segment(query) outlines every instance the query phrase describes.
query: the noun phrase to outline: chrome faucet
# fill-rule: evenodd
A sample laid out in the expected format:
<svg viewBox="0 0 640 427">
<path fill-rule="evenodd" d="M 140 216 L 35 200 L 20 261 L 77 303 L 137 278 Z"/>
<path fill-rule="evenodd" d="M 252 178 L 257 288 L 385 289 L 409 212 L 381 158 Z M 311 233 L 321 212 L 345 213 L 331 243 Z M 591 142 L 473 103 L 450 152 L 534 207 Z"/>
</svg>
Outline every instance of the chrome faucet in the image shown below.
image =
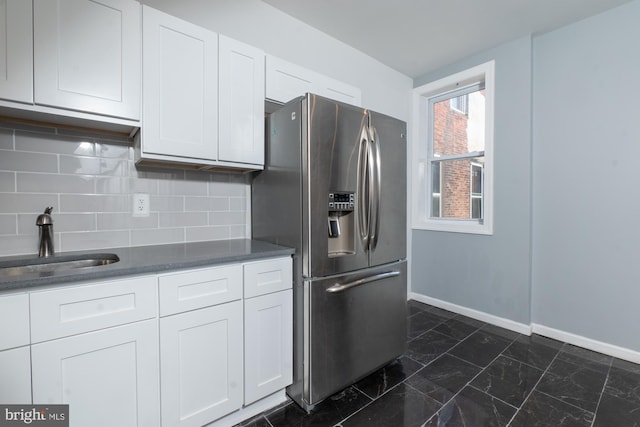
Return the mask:
<svg viewBox="0 0 640 427">
<path fill-rule="evenodd" d="M 39 228 L 39 257 L 48 257 L 54 255 L 53 232 L 53 222 L 51 214 L 53 207 L 47 207 L 44 212 L 37 217 L 36 224 Z"/>
</svg>

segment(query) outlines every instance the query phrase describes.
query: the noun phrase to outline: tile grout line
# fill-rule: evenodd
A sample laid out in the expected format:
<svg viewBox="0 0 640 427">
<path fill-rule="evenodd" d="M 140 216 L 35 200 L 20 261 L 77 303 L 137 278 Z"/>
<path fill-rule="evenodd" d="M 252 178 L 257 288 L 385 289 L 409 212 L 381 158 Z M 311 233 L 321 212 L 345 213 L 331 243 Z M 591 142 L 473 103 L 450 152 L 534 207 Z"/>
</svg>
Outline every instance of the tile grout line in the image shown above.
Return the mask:
<svg viewBox="0 0 640 427">
<path fill-rule="evenodd" d="M 613 357 L 612 357 L 609 364 L 609 368 L 607 372 L 607 374 L 601 390 L 599 398 L 594 411 L 594 416 L 592 421 L 590 425 L 592 427 L 596 424 L 595 423 L 597 417 L 597 413 L 604 394 L 605 392 L 611 371 L 614 359 Z"/>
</svg>

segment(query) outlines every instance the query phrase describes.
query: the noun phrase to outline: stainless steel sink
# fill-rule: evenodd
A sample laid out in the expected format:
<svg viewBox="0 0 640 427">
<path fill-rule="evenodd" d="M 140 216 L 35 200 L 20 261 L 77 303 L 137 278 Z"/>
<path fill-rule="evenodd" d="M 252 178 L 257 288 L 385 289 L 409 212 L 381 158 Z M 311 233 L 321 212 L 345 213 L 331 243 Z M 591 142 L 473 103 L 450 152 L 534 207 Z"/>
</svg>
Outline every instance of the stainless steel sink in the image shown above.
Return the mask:
<svg viewBox="0 0 640 427">
<path fill-rule="evenodd" d="M 108 254 L 65 255 L 55 256 L 44 258 L 32 258 L 21 260 L 7 261 L 0 264 L 0 278 L 15 277 L 28 275 L 42 277 L 55 275 L 66 271 L 90 268 L 107 265 L 118 262 L 121 259 L 115 254 L 106 253 Z"/>
</svg>

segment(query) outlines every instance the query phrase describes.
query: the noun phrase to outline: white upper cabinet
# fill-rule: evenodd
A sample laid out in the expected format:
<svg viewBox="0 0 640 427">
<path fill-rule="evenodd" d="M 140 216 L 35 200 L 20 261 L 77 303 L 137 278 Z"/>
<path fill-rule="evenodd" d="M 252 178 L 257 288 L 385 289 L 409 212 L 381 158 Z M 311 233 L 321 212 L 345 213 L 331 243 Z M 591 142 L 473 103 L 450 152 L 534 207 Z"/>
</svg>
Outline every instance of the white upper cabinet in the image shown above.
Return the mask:
<svg viewBox="0 0 640 427">
<path fill-rule="evenodd" d="M 34 92 L 34 100 L 36 104 L 134 120 L 140 120 L 140 78 L 141 72 L 140 49 L 141 40 L 140 27 L 140 4 L 134 0 L 33 0 Z"/>
<path fill-rule="evenodd" d="M 266 59 L 266 98 L 277 102 L 284 103 L 310 92 L 335 100 L 359 106 L 361 105 L 361 90 L 358 88 L 273 56 L 267 54 Z"/>
<path fill-rule="evenodd" d="M 23 0 L 0 0 L 0 99 L 28 103 L 33 103 L 33 45 L 32 22 L 32 2 Z"/>
<path fill-rule="evenodd" d="M 219 67 L 220 95 L 219 104 L 220 118 L 219 141 L 219 159 L 225 161 L 263 165 L 264 158 L 264 51 L 221 35 L 219 35 Z"/>
<path fill-rule="evenodd" d="M 143 121 L 142 148 L 145 153 L 196 159 L 215 159 L 217 155 L 218 113 L 218 41 L 217 34 L 172 16 L 143 5 Z"/>
<path fill-rule="evenodd" d="M 223 167 L 250 170 L 262 169 L 264 162 L 264 53 L 260 50 L 149 7 L 143 5 L 143 129 L 136 143 L 136 161 L 146 163 L 160 162 L 195 166 L 199 168 Z"/>
</svg>

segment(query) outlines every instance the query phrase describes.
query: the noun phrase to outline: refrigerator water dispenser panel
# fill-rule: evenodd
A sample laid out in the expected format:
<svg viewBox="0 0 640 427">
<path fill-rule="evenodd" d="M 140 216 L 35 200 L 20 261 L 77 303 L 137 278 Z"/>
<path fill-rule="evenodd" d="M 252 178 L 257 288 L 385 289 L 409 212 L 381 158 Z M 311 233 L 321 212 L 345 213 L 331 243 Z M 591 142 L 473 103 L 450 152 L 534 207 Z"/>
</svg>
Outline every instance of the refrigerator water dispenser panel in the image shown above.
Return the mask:
<svg viewBox="0 0 640 427">
<path fill-rule="evenodd" d="M 328 256 L 333 257 L 355 254 L 355 247 L 354 243 L 355 231 L 354 211 L 355 205 L 355 192 L 333 192 L 328 194 Z"/>
</svg>

